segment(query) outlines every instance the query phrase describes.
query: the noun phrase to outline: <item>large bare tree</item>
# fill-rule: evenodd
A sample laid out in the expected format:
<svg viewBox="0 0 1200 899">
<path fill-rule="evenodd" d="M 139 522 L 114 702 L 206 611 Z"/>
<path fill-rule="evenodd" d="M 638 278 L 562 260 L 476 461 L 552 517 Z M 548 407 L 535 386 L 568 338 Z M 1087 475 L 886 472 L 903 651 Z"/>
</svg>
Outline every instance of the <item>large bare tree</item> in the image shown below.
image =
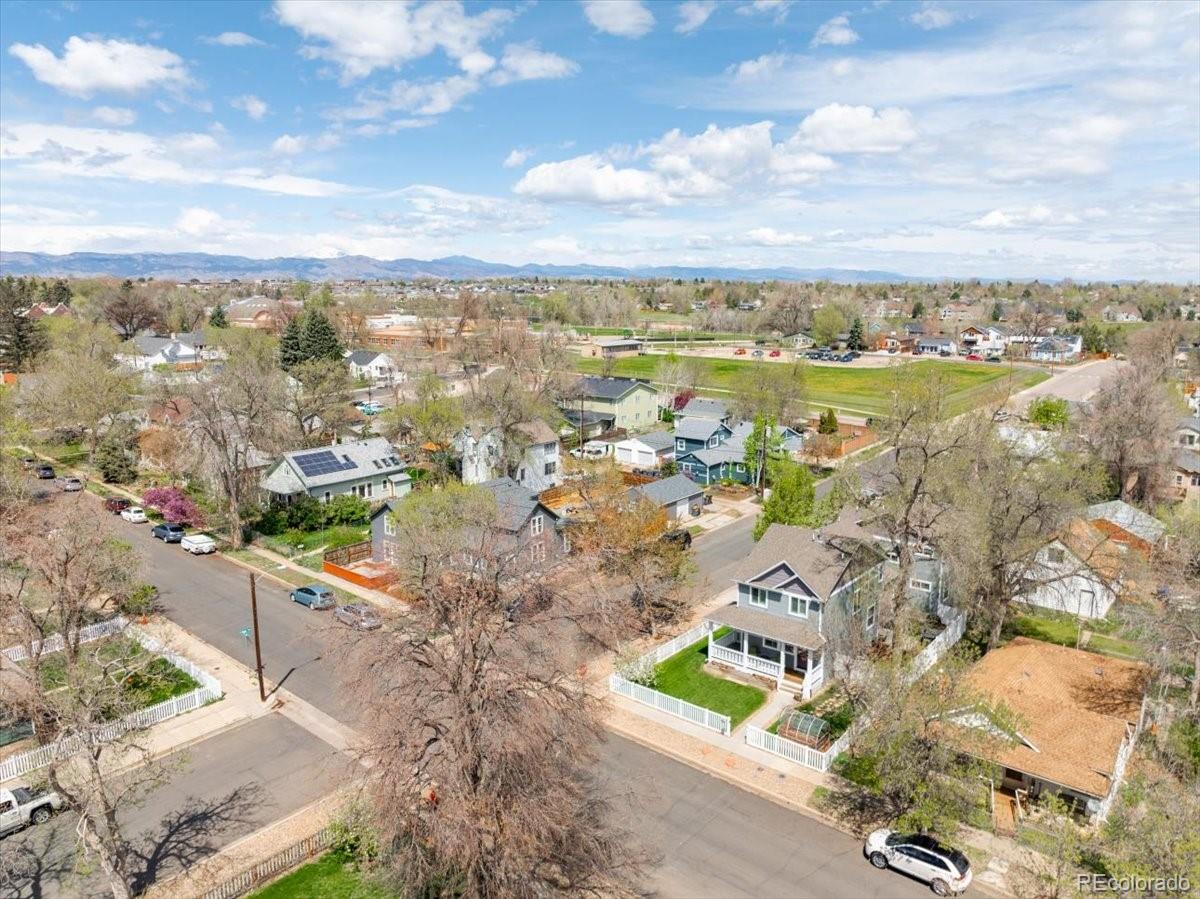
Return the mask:
<svg viewBox="0 0 1200 899">
<path fill-rule="evenodd" d="M 1108 379 L 1093 398 L 1084 425 L 1085 438 L 1095 455 L 1106 465 L 1123 499 L 1139 502 L 1160 499 L 1169 472 L 1173 452 L 1172 439 L 1179 412 L 1166 384 L 1161 380 L 1161 370 L 1156 362 L 1123 368 Z"/>
</svg>

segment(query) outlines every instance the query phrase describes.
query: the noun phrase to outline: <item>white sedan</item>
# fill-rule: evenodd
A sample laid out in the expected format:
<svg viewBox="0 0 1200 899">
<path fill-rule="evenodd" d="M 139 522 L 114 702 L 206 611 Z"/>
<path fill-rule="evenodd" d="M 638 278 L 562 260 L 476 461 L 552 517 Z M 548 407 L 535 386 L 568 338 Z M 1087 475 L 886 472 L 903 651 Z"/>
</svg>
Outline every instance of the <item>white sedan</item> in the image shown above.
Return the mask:
<svg viewBox="0 0 1200 899">
<path fill-rule="evenodd" d="M 121 511 L 120 517 L 125 520 L 132 523 L 146 523 L 148 520 L 142 507 L 131 506 Z"/>
</svg>

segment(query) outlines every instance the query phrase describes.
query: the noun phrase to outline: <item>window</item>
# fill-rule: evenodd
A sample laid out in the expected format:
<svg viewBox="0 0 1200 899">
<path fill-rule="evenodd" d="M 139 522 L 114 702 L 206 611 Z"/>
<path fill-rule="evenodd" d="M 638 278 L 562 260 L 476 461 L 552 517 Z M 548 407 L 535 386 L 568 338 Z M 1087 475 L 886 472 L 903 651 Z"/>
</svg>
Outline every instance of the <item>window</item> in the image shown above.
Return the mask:
<svg viewBox="0 0 1200 899">
<path fill-rule="evenodd" d="M 762 643 L 763 647 L 769 649 L 778 650 L 779 646 L 778 641 L 773 639 L 767 638 L 762 638 Z"/>
<path fill-rule="evenodd" d="M 710 437 L 708 441 L 708 448 L 715 448 L 718 444 L 718 437 L 714 435 L 714 436 Z"/>
<path fill-rule="evenodd" d="M 868 631 L 873 630 L 876 624 L 876 606 L 873 604 L 867 608 L 865 625 Z"/>
<path fill-rule="evenodd" d="M 1191 477 L 1191 486 L 1200 486 L 1200 475 L 1193 474 Z"/>
<path fill-rule="evenodd" d="M 932 592 L 932 582 L 921 580 L 915 578 L 910 580 L 909 584 L 910 588 L 925 592 Z"/>
<path fill-rule="evenodd" d="M 744 463 L 736 463 L 736 470 L 741 473 L 743 473 L 747 470 Z"/>
<path fill-rule="evenodd" d="M 384 518 L 383 529 L 385 536 L 396 537 L 396 530 L 395 521 L 391 513 L 385 513 Z"/>
<path fill-rule="evenodd" d="M 1049 562 L 1053 564 L 1062 564 L 1065 560 L 1065 553 L 1063 549 L 1056 547 L 1052 547 L 1047 550 L 1047 557 Z"/>
<path fill-rule="evenodd" d="M 540 514 L 532 516 L 530 523 L 530 532 L 532 536 L 537 536 L 543 534 L 544 522 L 544 516 Z"/>
<path fill-rule="evenodd" d="M 684 439 L 676 439 L 676 448 L 678 452 L 684 452 L 686 449 L 686 445 Z"/>
<path fill-rule="evenodd" d="M 365 497 L 369 498 L 373 497 L 373 486 L 374 486 L 372 482 L 368 482 L 365 486 Z"/>
<path fill-rule="evenodd" d="M 329 491 L 325 491 L 323 495 L 323 502 L 327 503 L 330 501 L 331 495 Z"/>
<path fill-rule="evenodd" d="M 544 475 L 548 476 L 554 474 L 557 469 L 557 462 L 546 462 L 544 468 Z"/>
<path fill-rule="evenodd" d="M 530 543 L 530 554 L 531 560 L 535 563 L 540 563 L 545 561 L 546 557 L 546 547 L 544 543 L 540 542 Z"/>
<path fill-rule="evenodd" d="M 766 607 L 768 603 L 767 598 L 767 591 L 761 588 L 755 587 L 750 587 L 749 604 L 753 606 Z"/>
<path fill-rule="evenodd" d="M 789 614 L 800 617 L 807 617 L 807 600 L 803 597 L 792 595 L 788 595 L 788 606 Z"/>
<path fill-rule="evenodd" d="M 561 545 L 563 553 L 569 553 L 571 550 L 571 545 L 569 537 L 564 531 L 561 535 Z"/>
</svg>

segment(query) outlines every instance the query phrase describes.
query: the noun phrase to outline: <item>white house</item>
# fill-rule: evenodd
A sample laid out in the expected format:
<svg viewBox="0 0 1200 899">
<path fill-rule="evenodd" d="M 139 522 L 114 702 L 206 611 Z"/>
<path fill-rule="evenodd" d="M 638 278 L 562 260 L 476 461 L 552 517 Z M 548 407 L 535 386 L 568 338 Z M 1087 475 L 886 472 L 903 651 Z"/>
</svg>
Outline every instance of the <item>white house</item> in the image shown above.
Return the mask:
<svg viewBox="0 0 1200 899">
<path fill-rule="evenodd" d="M 614 457 L 619 464 L 648 468 L 657 468 L 665 462 L 675 458 L 675 439 L 672 433 L 665 431 L 653 431 L 648 433 L 628 438 L 614 444 Z"/>
<path fill-rule="evenodd" d="M 800 332 L 786 336 L 782 340 L 783 345 L 797 350 L 806 350 L 812 348 L 815 344 L 813 338 L 806 334 Z"/>
<path fill-rule="evenodd" d="M 1104 308 L 1101 313 L 1103 320 L 1107 322 L 1126 323 L 1141 322 L 1142 318 L 1139 308 L 1133 304 L 1126 303 L 1118 305 L 1109 305 Z"/>
<path fill-rule="evenodd" d="M 1000 354 L 1004 352 L 1010 340 L 1010 335 L 1007 329 L 993 325 L 982 327 L 972 325 L 962 330 L 959 335 L 960 346 L 964 353 L 977 353 Z"/>
<path fill-rule="evenodd" d="M 1077 360 L 1082 351 L 1082 337 L 1078 335 L 1065 335 L 1045 338 L 1033 345 L 1029 355 L 1031 359 L 1048 362 L 1065 362 Z"/>
<path fill-rule="evenodd" d="M 267 472 L 260 484 L 275 502 L 289 503 L 305 493 L 325 503 L 335 496 L 348 493 L 370 501 L 405 496 L 411 489 L 411 479 L 392 445 L 384 438 L 377 437 L 359 441 L 285 453 Z"/>
<path fill-rule="evenodd" d="M 1062 533 L 1039 551 L 1029 577 L 1031 588 L 1020 597 L 1022 602 L 1087 619 L 1104 619 L 1121 591 L 1122 552 L 1118 544 L 1109 540 L 1104 533 L 1083 520 L 1075 520 Z"/>
<path fill-rule="evenodd" d="M 536 420 L 515 425 L 526 444 L 520 459 L 514 464 L 505 458 L 503 447 L 503 436 L 499 430 L 467 427 L 454 438 L 453 447 L 461 456 L 461 481 L 468 485 L 482 484 L 509 475 L 519 484 L 532 493 L 538 493 L 561 484 L 563 479 L 558 438 L 544 421 Z M 513 467 L 511 473 L 504 469 L 509 466 Z"/>
<path fill-rule="evenodd" d="M 194 365 L 204 360 L 219 358 L 219 352 L 205 346 L 203 335 L 196 333 L 182 333 L 163 337 L 151 335 L 138 335 L 122 345 L 114 356 L 116 362 L 126 368 L 138 371 L 150 371 L 159 366 L 169 366 L 173 368 L 182 365 Z"/>
<path fill-rule="evenodd" d="M 345 356 L 350 372 L 355 378 L 365 378 L 374 382 L 395 383 L 403 383 L 406 379 L 406 373 L 398 369 L 391 357 L 384 353 L 371 350 L 356 350 L 351 352 L 347 352 Z"/>
<path fill-rule="evenodd" d="M 919 339 L 916 345 L 916 353 L 921 354 L 933 354 L 945 356 L 952 356 L 957 354 L 957 344 L 951 337 L 927 336 Z"/>
</svg>

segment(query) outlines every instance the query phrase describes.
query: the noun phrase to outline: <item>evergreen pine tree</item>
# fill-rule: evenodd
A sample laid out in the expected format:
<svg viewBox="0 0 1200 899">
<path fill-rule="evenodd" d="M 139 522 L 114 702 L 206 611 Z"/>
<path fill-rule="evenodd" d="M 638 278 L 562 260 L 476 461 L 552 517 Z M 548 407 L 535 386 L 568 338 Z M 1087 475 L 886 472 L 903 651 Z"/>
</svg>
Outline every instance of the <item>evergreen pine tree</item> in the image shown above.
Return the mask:
<svg viewBox="0 0 1200 899">
<path fill-rule="evenodd" d="M 912 316 L 915 320 L 921 318 L 925 313 L 925 306 L 922 300 L 917 300 L 914 304 L 912 310 Z"/>
<path fill-rule="evenodd" d="M 209 318 L 209 326 L 220 329 L 228 327 L 228 319 L 223 305 L 217 305 L 213 310 Z"/>
<path fill-rule="evenodd" d="M 866 349 L 863 323 L 861 317 L 856 317 L 853 321 L 849 332 L 847 344 L 849 349 L 860 352 Z"/>
<path fill-rule="evenodd" d="M 821 434 L 836 434 L 838 431 L 838 421 L 836 414 L 832 408 L 826 408 L 828 409 L 820 414 L 818 425 L 818 432 Z"/>
<path fill-rule="evenodd" d="M 38 320 L 25 317 L 24 313 L 32 304 L 33 290 L 30 282 L 14 279 L 10 276 L 0 282 L 0 369 L 8 371 L 22 371 L 28 368 L 36 357 L 46 349 L 47 341 L 44 328 Z"/>
<path fill-rule="evenodd" d="M 296 316 L 288 322 L 281 336 L 279 350 L 280 366 L 287 372 L 305 359 L 301 344 L 302 316 Z"/>
<path fill-rule="evenodd" d="M 317 311 L 305 313 L 300 332 L 300 344 L 301 356 L 304 361 L 319 359 L 340 360 L 343 356 L 343 350 L 336 331 L 324 313 Z"/>
<path fill-rule="evenodd" d="M 997 300 L 992 307 L 991 316 L 991 320 L 994 322 L 999 322 L 1003 316 L 1003 305 Z"/>
<path fill-rule="evenodd" d="M 137 443 L 129 429 L 114 428 L 98 446 L 93 460 L 103 479 L 107 483 L 122 484 L 129 483 L 136 479 L 138 450 Z"/>
</svg>

